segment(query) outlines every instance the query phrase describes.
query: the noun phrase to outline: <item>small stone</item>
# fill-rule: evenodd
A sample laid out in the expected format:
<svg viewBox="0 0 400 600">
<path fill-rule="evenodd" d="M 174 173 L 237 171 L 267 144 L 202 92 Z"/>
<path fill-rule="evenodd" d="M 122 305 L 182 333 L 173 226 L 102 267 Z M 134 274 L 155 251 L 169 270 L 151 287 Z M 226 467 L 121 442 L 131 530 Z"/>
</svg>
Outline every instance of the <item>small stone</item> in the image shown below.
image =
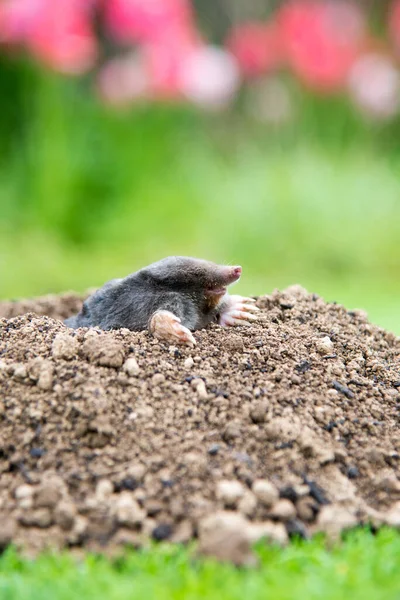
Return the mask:
<svg viewBox="0 0 400 600">
<path fill-rule="evenodd" d="M 239 512 L 249 517 L 253 516 L 257 506 L 257 501 L 256 497 L 250 490 L 246 490 L 242 498 L 239 500 L 238 507 Z"/>
<path fill-rule="evenodd" d="M 308 496 L 306 496 L 299 499 L 296 504 L 296 508 L 298 517 L 302 520 L 306 522 L 310 522 L 314 521 L 315 517 L 318 513 L 319 509 L 317 505 L 313 499 Z"/>
<path fill-rule="evenodd" d="M 32 458 L 40 458 L 46 454 L 46 450 L 40 447 L 34 447 L 30 449 L 29 453 Z"/>
<path fill-rule="evenodd" d="M 296 510 L 292 502 L 286 499 L 281 499 L 273 506 L 270 512 L 271 517 L 279 520 L 284 521 L 295 518 L 296 514 Z"/>
<path fill-rule="evenodd" d="M 238 502 L 243 496 L 245 491 L 243 485 L 239 481 L 233 480 L 222 480 L 217 483 L 216 493 L 217 497 L 222 501 L 225 507 L 236 507 Z"/>
<path fill-rule="evenodd" d="M 194 363 L 194 361 L 192 357 L 190 355 L 189 357 L 185 359 L 184 364 L 184 368 L 188 370 L 189 370 L 193 367 Z"/>
<path fill-rule="evenodd" d="M 232 443 L 233 441 L 241 436 L 241 429 L 239 423 L 231 422 L 225 428 L 222 435 L 223 439 L 226 443 Z"/>
<path fill-rule="evenodd" d="M 265 422 L 267 417 L 268 403 L 265 401 L 260 401 L 255 403 L 252 406 L 250 410 L 250 416 L 251 420 L 255 423 L 261 423 Z"/>
<path fill-rule="evenodd" d="M 157 373 L 153 375 L 152 379 L 152 383 L 155 385 L 159 385 L 165 382 L 165 376 L 161 373 Z"/>
<path fill-rule="evenodd" d="M 316 453 L 316 457 L 320 465 L 322 466 L 326 465 L 335 461 L 335 453 L 333 449 L 328 447 L 323 448 L 325 447 L 320 446 L 317 451 Z"/>
<path fill-rule="evenodd" d="M 78 355 L 79 344 L 76 338 L 71 335 L 67 333 L 58 333 L 55 337 L 52 346 L 52 356 L 57 359 L 71 360 Z"/>
<path fill-rule="evenodd" d="M 124 361 L 124 348 L 121 343 L 105 334 L 87 336 L 82 347 L 83 354 L 88 358 L 90 362 L 101 366 L 117 368 L 121 367 Z"/>
<path fill-rule="evenodd" d="M 251 549 L 251 528 L 249 523 L 243 516 L 238 513 L 225 511 L 220 511 L 202 519 L 199 524 L 199 550 L 201 554 L 213 557 L 221 561 L 228 561 L 239 566 L 254 566 L 256 564 L 256 559 Z"/>
<path fill-rule="evenodd" d="M 53 386 L 54 366 L 48 361 L 44 361 L 41 363 L 39 375 L 37 382 L 37 385 L 40 389 L 45 390 L 51 390 Z"/>
<path fill-rule="evenodd" d="M 54 517 L 56 524 L 60 526 L 64 531 L 69 531 L 73 528 L 76 515 L 76 509 L 75 505 L 71 502 L 67 501 L 61 501 L 56 507 L 54 511 Z"/>
<path fill-rule="evenodd" d="M 332 353 L 334 346 L 333 342 L 332 341 L 329 336 L 325 336 L 325 337 L 316 340 L 315 343 L 316 348 L 320 355 L 327 355 Z"/>
<path fill-rule="evenodd" d="M 209 453 L 212 457 L 213 456 L 217 455 L 221 447 L 220 444 L 213 444 L 209 447 L 208 451 L 208 455 Z"/>
<path fill-rule="evenodd" d="M 152 534 L 152 538 L 157 541 L 162 541 L 167 539 L 171 537 L 173 530 L 172 526 L 169 524 L 159 524 L 153 529 Z"/>
<path fill-rule="evenodd" d="M 117 491 L 119 492 L 125 490 L 133 491 L 137 489 L 139 484 L 138 483 L 136 479 L 132 477 L 125 477 L 119 481 L 115 484 L 116 490 Z"/>
<path fill-rule="evenodd" d="M 136 463 L 138 464 L 134 464 L 130 467 L 129 468 L 128 472 L 128 476 L 132 477 L 134 480 L 138 481 L 142 481 L 142 480 L 146 473 L 146 467 L 141 463 Z"/>
<path fill-rule="evenodd" d="M 18 506 L 22 509 L 27 510 L 33 508 L 33 496 L 35 488 L 29 485 L 21 485 L 16 489 L 14 494 L 17 501 Z"/>
<path fill-rule="evenodd" d="M 139 375 L 140 369 L 136 359 L 134 357 L 130 357 L 124 362 L 123 367 L 123 371 L 127 373 L 129 377 L 135 377 Z"/>
<path fill-rule="evenodd" d="M 24 364 L 18 363 L 14 366 L 14 378 L 20 381 L 23 381 L 27 376 L 28 375 L 26 366 Z"/>
<path fill-rule="evenodd" d="M 35 496 L 35 507 L 40 508 L 53 508 L 56 506 L 60 499 L 61 494 L 60 489 L 50 483 L 39 486 L 37 490 Z"/>
<path fill-rule="evenodd" d="M 14 495 L 17 500 L 22 500 L 28 497 L 29 498 L 33 497 L 34 492 L 35 488 L 29 485 L 25 484 L 17 487 L 14 493 Z"/>
<path fill-rule="evenodd" d="M 349 466 L 347 470 L 347 477 L 350 479 L 356 479 L 360 474 L 358 468 L 355 466 Z"/>
<path fill-rule="evenodd" d="M 267 480 L 259 479 L 255 480 L 252 486 L 252 490 L 256 497 L 259 502 L 268 507 L 272 506 L 279 498 L 279 494 L 277 488 L 271 483 Z"/>
<path fill-rule="evenodd" d="M 196 392 L 200 399 L 207 399 L 208 396 L 205 384 L 203 380 L 199 378 L 193 378 L 191 382 L 191 386 Z"/>
<path fill-rule="evenodd" d="M 115 512 L 118 523 L 129 528 L 135 528 L 143 522 L 146 516 L 145 511 L 141 509 L 137 501 L 132 496 L 130 492 L 124 491 L 119 494 L 115 503 Z"/>
<path fill-rule="evenodd" d="M 338 538 L 343 530 L 351 528 L 358 524 L 358 520 L 355 515 L 348 510 L 339 506 L 327 505 L 320 510 L 317 521 L 317 529 L 326 533 L 329 537 L 334 539 Z"/>
<path fill-rule="evenodd" d="M 111 481 L 106 479 L 103 479 L 98 482 L 96 486 L 95 495 L 98 501 L 103 502 L 108 500 L 111 496 L 113 492 L 114 487 Z"/>
<path fill-rule="evenodd" d="M 48 508 L 39 508 L 34 510 L 24 512 L 19 518 L 20 523 L 25 526 L 29 527 L 33 527 L 46 528 L 50 527 L 53 521 L 52 517 L 51 512 Z"/>
<path fill-rule="evenodd" d="M 81 544 L 85 537 L 86 532 L 88 528 L 88 522 L 86 518 L 82 516 L 78 515 L 74 521 L 73 527 L 71 531 L 67 537 L 67 543 L 72 546 L 79 545 Z"/>
</svg>

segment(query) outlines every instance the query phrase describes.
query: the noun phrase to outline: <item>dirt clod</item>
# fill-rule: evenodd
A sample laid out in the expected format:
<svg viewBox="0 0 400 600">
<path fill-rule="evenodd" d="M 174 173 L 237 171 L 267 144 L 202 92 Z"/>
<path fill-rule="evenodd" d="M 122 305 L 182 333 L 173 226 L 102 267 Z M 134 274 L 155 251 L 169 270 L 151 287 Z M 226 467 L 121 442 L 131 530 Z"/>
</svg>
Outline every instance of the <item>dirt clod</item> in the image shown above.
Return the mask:
<svg viewBox="0 0 400 600">
<path fill-rule="evenodd" d="M 60 321 L 79 310 L 83 298 L 71 294 L 0 304 L 0 452 L 1 549 L 11 542 L 35 552 L 47 547 L 82 546 L 94 550 L 112 549 L 123 543 L 140 546 L 150 539 L 186 542 L 197 536 L 202 551 L 239 564 L 253 564 L 251 544 L 262 537 L 285 544 L 290 536 L 308 537 L 320 529 L 335 537 L 343 529 L 362 523 L 400 525 L 400 339 L 367 322 L 365 314 L 331 304 L 295 285 L 287 290 L 258 298 L 259 322 L 228 331 L 215 325 L 194 333 L 197 349 L 168 347 L 145 332 L 82 330 L 71 331 Z"/>
<path fill-rule="evenodd" d="M 266 480 L 260 479 L 253 482 L 252 489 L 258 501 L 264 505 L 270 507 L 278 500 L 279 496 L 278 491 L 275 486 Z"/>
</svg>

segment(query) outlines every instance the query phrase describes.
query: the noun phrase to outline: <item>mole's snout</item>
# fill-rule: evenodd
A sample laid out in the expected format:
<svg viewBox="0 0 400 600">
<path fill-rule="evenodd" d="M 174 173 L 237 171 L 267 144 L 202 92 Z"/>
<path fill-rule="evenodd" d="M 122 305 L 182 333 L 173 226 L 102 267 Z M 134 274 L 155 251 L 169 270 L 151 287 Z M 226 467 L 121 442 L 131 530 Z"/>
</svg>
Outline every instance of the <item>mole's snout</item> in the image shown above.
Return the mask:
<svg viewBox="0 0 400 600">
<path fill-rule="evenodd" d="M 233 276 L 236 278 L 240 278 L 240 277 L 242 273 L 242 267 L 240 266 L 235 266 L 237 267 L 233 267 L 232 272 Z"/>
<path fill-rule="evenodd" d="M 240 266 L 236 266 L 232 267 L 225 267 L 226 278 L 226 282 L 228 285 L 238 280 L 240 277 L 242 273 L 242 267 Z"/>
</svg>

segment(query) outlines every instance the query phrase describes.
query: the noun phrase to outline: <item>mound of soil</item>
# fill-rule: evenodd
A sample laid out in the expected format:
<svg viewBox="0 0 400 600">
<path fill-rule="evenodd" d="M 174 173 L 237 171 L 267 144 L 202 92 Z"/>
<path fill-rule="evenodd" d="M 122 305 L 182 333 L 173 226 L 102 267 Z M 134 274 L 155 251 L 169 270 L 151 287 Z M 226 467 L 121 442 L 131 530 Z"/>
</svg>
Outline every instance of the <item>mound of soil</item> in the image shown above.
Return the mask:
<svg viewBox="0 0 400 600">
<path fill-rule="evenodd" d="M 249 544 L 262 536 L 284 544 L 293 533 L 305 537 L 323 529 L 333 536 L 345 528 L 368 522 L 400 526 L 400 338 L 369 323 L 364 313 L 326 302 L 297 286 L 259 298 L 256 304 L 262 309 L 258 323 L 229 330 L 214 326 L 195 332 L 196 348 L 170 347 L 151 338 L 147 332 L 103 332 L 96 329 L 69 330 L 60 320 L 79 310 L 83 297 L 68 295 L 0 305 L 0 545 L 4 547 L 11 541 L 33 552 L 48 547 L 83 547 L 107 552 L 128 543 L 139 547 L 150 539 L 185 542 L 199 536 L 201 550 L 241 563 L 250 561 Z"/>
</svg>

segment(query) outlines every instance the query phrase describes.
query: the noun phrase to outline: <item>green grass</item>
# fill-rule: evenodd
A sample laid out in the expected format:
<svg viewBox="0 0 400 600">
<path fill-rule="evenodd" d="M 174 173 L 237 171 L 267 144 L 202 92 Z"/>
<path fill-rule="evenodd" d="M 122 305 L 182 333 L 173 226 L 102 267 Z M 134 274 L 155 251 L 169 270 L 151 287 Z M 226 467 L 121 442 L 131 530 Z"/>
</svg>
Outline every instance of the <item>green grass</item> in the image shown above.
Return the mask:
<svg viewBox="0 0 400 600">
<path fill-rule="evenodd" d="M 284 549 L 259 545 L 257 551 L 261 563 L 258 568 L 239 569 L 227 564 L 219 564 L 211 560 L 195 560 L 190 552 L 179 547 L 161 546 L 139 552 L 129 551 L 123 558 L 113 561 L 90 554 L 79 560 L 68 554 L 42 556 L 35 560 L 22 559 L 14 550 L 8 550 L 0 560 L 0 599 L 5 600 L 69 600 L 80 598 L 87 600 L 118 600 L 143 599 L 172 600 L 263 599 L 286 600 L 304 598 L 308 600 L 398 600 L 400 596 L 400 533 L 386 528 L 374 536 L 368 531 L 361 530 L 350 533 L 344 542 L 329 550 L 320 538 L 309 542 L 296 542 Z"/>
</svg>

